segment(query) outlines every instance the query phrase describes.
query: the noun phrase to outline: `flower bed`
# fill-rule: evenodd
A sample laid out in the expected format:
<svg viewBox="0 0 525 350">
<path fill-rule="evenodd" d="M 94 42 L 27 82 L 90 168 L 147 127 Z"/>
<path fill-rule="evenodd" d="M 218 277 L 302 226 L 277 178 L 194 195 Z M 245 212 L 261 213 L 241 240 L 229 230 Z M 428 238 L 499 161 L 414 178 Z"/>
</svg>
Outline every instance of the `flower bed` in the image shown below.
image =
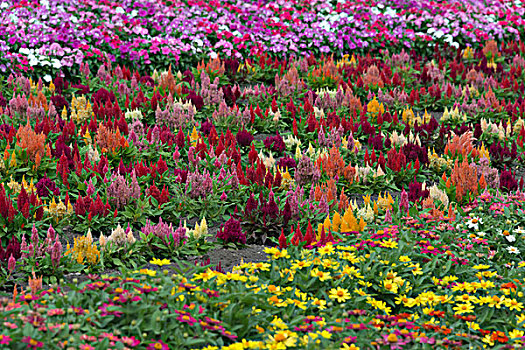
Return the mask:
<svg viewBox="0 0 525 350">
<path fill-rule="evenodd" d="M 453 46 L 478 45 L 488 39 L 511 40 L 518 39 L 524 24 L 524 8 L 521 2 L 481 1 L 456 2 L 452 4 L 442 1 L 340 1 L 336 2 L 314 1 L 263 2 L 257 1 L 140 1 L 101 2 L 97 1 L 69 1 L 66 6 L 62 1 L 50 0 L 38 2 L 4 0 L 0 5 L 0 55 L 0 72 L 12 70 L 35 71 L 34 76 L 50 80 L 58 70 L 76 70 L 82 62 L 98 66 L 106 56 L 113 62 L 139 66 L 149 74 L 148 67 L 167 68 L 171 63 L 194 64 L 211 54 L 240 59 L 252 57 L 256 53 L 269 52 L 278 55 L 301 55 L 305 52 L 316 54 L 345 53 L 349 50 L 369 51 L 381 48 L 412 48 L 428 53 L 429 43 L 447 43 Z"/>
<path fill-rule="evenodd" d="M 356 349 L 370 347 L 389 348 L 491 346 L 520 343 L 524 340 L 523 271 L 525 264 L 522 258 L 524 230 L 515 227 L 523 224 L 524 195 L 496 196 L 485 193 L 474 201 L 473 206 L 462 208 L 463 216 L 436 218 L 426 213 L 413 217 L 394 215 L 391 224 L 384 224 L 361 234 L 354 232 L 314 250 L 295 247 L 266 248 L 270 261 L 241 264 L 227 275 L 206 267 L 198 268 L 191 277 L 170 273 L 166 268 L 170 260 L 153 259 L 157 269 L 141 269 L 119 277 L 90 275 L 87 282 L 69 285 L 69 293 L 58 287 L 1 300 L 0 309 L 6 318 L 0 342 L 13 348 L 39 348 L 46 344 L 85 349 L 120 348 L 165 349 L 322 348 Z M 39 284 L 32 279 L 31 288 Z"/>
<path fill-rule="evenodd" d="M 333 8 L 325 4 L 185 3 L 70 3 L 67 8 L 57 3 L 4 3 L 0 45 L 7 74 L 0 84 L 0 276 L 1 344 L 13 348 L 132 348 L 165 349 L 317 348 L 330 349 L 491 346 L 502 347 L 525 342 L 523 307 L 523 167 L 525 147 L 524 44 L 515 37 L 522 25 L 521 6 L 471 3 L 453 8 L 445 4 L 338 3 Z M 235 250 L 240 258 L 234 266 L 219 257 Z M 407 21 L 392 21 L 400 12 Z M 32 49 L 45 50 L 40 58 Z"/>
</svg>

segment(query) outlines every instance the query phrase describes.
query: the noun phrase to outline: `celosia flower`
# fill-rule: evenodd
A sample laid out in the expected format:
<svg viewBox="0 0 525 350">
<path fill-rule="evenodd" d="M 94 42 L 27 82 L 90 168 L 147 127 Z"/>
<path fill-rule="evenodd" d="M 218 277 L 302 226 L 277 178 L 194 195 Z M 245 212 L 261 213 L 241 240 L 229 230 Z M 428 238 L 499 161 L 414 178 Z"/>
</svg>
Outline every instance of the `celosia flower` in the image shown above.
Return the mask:
<svg viewBox="0 0 525 350">
<path fill-rule="evenodd" d="M 113 242 L 118 246 L 122 246 L 126 244 L 127 242 L 127 237 L 126 233 L 122 227 L 118 224 L 117 228 L 113 229 L 111 235 L 107 238 L 107 242 Z"/>
<path fill-rule="evenodd" d="M 236 136 L 236 139 L 239 145 L 243 147 L 247 147 L 251 145 L 251 144 L 254 139 L 253 135 L 244 129 L 243 129 L 239 131 Z"/>
<path fill-rule="evenodd" d="M 246 234 L 242 230 L 240 222 L 232 217 L 222 226 L 221 225 L 221 229 L 217 231 L 217 237 L 225 242 L 223 243 L 237 243 L 246 244 Z"/>
<path fill-rule="evenodd" d="M 11 254 L 8 260 L 8 270 L 11 275 L 14 272 L 16 264 L 16 261 L 12 254 Z"/>
</svg>

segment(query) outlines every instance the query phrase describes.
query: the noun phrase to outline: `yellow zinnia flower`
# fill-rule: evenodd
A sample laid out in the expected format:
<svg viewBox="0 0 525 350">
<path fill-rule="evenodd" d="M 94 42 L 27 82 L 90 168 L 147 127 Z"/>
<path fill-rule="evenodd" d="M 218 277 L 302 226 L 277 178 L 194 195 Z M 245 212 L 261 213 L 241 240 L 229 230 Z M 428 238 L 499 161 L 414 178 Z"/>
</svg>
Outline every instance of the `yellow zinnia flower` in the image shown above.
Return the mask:
<svg viewBox="0 0 525 350">
<path fill-rule="evenodd" d="M 320 281 L 325 281 L 329 279 L 331 279 L 330 272 L 328 272 L 322 271 L 317 268 L 316 268 L 311 271 L 311 276 L 319 278 Z"/>
<path fill-rule="evenodd" d="M 340 287 L 336 287 L 338 288 L 332 288 L 329 293 L 329 297 L 336 300 L 341 303 L 342 303 L 351 298 L 350 294 L 347 289 L 344 289 Z"/>
</svg>

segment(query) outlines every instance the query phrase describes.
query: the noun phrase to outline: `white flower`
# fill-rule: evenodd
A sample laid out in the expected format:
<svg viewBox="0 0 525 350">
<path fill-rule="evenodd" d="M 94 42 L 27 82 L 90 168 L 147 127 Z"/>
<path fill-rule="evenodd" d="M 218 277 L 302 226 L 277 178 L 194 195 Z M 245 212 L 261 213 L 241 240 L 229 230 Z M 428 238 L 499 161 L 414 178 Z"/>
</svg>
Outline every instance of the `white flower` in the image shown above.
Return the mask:
<svg viewBox="0 0 525 350">
<path fill-rule="evenodd" d="M 61 68 L 62 64 L 61 63 L 58 59 L 54 58 L 52 61 L 53 68 L 57 69 L 60 68 Z"/>
<path fill-rule="evenodd" d="M 506 236 L 506 238 L 508 242 L 512 242 L 516 241 L 516 237 L 513 235 L 510 235 Z"/>
<path fill-rule="evenodd" d="M 521 234 L 525 234 L 525 230 L 521 228 L 518 228 L 513 231 L 516 233 Z"/>
<path fill-rule="evenodd" d="M 28 56 L 29 61 L 29 65 L 32 66 L 34 66 L 38 64 L 39 62 L 39 60 L 32 54 Z"/>
<path fill-rule="evenodd" d="M 481 218 L 477 217 L 474 217 L 466 223 L 469 229 L 471 229 L 478 230 L 480 224 L 483 224 L 483 220 Z"/>
<path fill-rule="evenodd" d="M 28 48 L 21 48 L 19 51 L 19 53 L 27 56 L 28 55 L 34 51 Z"/>
<path fill-rule="evenodd" d="M 481 236 L 479 237 L 484 237 L 486 234 L 486 232 L 478 232 L 477 235 Z"/>
<path fill-rule="evenodd" d="M 125 12 L 123 8 L 119 6 L 119 7 L 116 8 L 115 11 L 117 14 L 124 14 Z"/>
<path fill-rule="evenodd" d="M 46 74 L 43 78 L 44 81 L 49 82 L 53 79 L 52 78 L 49 74 Z"/>
<path fill-rule="evenodd" d="M 519 254 L 520 252 L 518 248 L 511 246 L 510 246 L 506 248 L 509 253 L 514 254 Z"/>
<path fill-rule="evenodd" d="M 438 39 L 444 36 L 445 34 L 443 30 L 439 29 L 434 33 L 433 37 Z"/>
</svg>

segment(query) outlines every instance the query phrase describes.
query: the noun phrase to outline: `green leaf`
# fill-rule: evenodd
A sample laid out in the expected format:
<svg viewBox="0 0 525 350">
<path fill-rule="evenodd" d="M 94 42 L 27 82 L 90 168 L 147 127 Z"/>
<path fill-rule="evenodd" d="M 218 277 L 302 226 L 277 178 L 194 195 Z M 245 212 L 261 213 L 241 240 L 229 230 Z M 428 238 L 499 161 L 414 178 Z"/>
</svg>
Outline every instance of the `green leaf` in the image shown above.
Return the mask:
<svg viewBox="0 0 525 350">
<path fill-rule="evenodd" d="M 488 308 L 484 308 L 485 312 L 480 316 L 478 318 L 478 322 L 481 326 L 485 321 L 490 320 L 490 319 L 493 315 L 495 311 L 495 309 L 494 307 L 490 307 Z"/>
</svg>

